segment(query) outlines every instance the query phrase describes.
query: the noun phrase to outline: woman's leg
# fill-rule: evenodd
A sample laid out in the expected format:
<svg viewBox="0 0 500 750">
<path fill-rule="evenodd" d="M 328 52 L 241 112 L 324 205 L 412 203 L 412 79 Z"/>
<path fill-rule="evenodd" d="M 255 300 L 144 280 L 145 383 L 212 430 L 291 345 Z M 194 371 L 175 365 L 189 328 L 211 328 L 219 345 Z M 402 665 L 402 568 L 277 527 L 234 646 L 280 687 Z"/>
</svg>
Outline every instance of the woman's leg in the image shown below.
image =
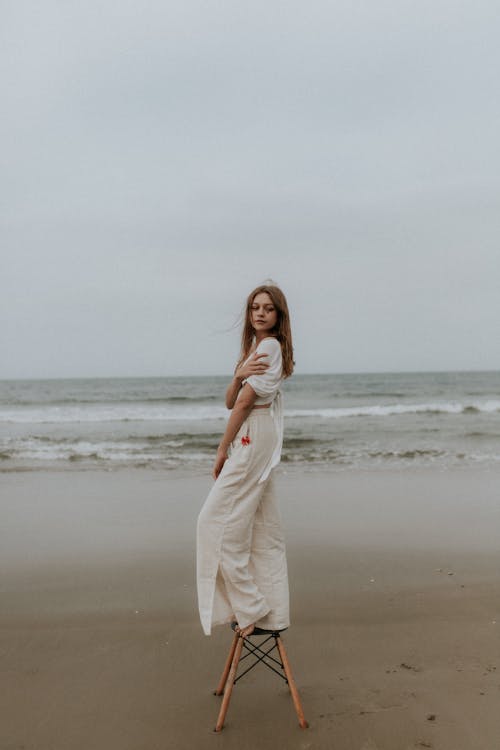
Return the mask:
<svg viewBox="0 0 500 750">
<path fill-rule="evenodd" d="M 241 444 L 238 435 L 234 442 L 234 449 L 207 498 L 198 518 L 198 543 L 197 568 L 200 615 L 206 634 L 210 633 L 211 625 L 220 624 L 229 620 L 234 616 L 241 628 L 245 628 L 264 616 L 271 609 L 254 578 L 250 567 L 250 560 L 254 519 L 268 483 L 258 483 L 275 443 L 275 433 L 272 421 L 266 418 L 249 418 L 250 444 Z M 247 426 L 244 422 L 240 432 L 246 434 Z"/>
<path fill-rule="evenodd" d="M 265 489 L 265 484 L 259 484 L 249 475 L 245 481 L 242 496 L 238 498 L 227 517 L 221 544 L 219 570 L 224 583 L 226 596 L 230 602 L 240 629 L 245 629 L 269 612 L 270 606 L 255 580 L 250 564 L 254 519 Z"/>
<path fill-rule="evenodd" d="M 270 606 L 270 612 L 257 623 L 259 627 L 270 629 L 283 629 L 289 626 L 289 592 L 285 541 L 278 500 L 275 491 L 273 473 L 271 473 L 264 490 L 253 524 L 249 569 L 256 584 Z"/>
</svg>

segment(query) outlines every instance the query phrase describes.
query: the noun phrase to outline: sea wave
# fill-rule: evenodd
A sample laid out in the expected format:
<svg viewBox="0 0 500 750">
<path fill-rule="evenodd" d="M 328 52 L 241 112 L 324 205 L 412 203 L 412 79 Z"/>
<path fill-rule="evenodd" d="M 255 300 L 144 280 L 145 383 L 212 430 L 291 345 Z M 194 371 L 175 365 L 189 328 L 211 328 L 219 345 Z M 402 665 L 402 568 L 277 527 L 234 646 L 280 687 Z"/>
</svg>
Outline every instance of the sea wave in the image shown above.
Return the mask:
<svg viewBox="0 0 500 750">
<path fill-rule="evenodd" d="M 153 407 L 142 404 L 115 403 L 117 404 L 66 407 L 52 406 L 41 406 L 35 409 L 21 407 L 13 409 L 0 409 L 0 423 L 21 423 L 28 424 L 132 422 L 180 421 L 184 422 L 227 419 L 229 412 L 224 406 L 203 404 L 196 406 L 186 406 L 174 405 Z M 457 402 L 406 403 L 373 404 L 354 406 L 307 409 L 285 409 L 285 417 L 294 418 L 306 418 L 337 419 L 355 417 L 388 417 L 411 414 L 462 414 L 491 413 L 500 412 L 500 400 L 489 400 L 489 401 L 465 403 Z"/>
<path fill-rule="evenodd" d="M 209 465 L 213 460 L 220 437 L 219 433 L 188 434 L 180 433 L 141 436 L 136 434 L 113 438 L 104 436 L 91 438 L 38 435 L 6 438 L 0 446 L 1 467 L 52 466 L 73 464 L 106 467 L 131 466 L 186 467 L 199 464 Z M 402 447 L 390 442 L 381 445 L 378 432 L 377 439 L 351 445 L 340 436 L 324 438 L 298 435 L 286 437 L 283 446 L 282 461 L 286 464 L 298 464 L 368 466 L 387 464 L 398 465 L 424 465 L 428 463 L 448 465 L 466 462 L 499 462 L 500 453 L 492 443 L 479 452 L 464 444 L 459 447 L 439 443 L 419 444 L 417 436 Z"/>
<path fill-rule="evenodd" d="M 88 423 L 182 421 L 203 421 L 209 419 L 219 420 L 227 418 L 229 411 L 223 406 L 216 406 L 202 405 L 195 407 L 180 407 L 173 404 L 168 407 L 149 407 L 142 404 L 133 404 L 121 403 L 109 405 L 93 405 L 86 407 L 77 406 L 73 407 L 43 406 L 36 409 L 23 408 L 11 409 L 0 409 L 0 423 L 45 424 L 65 423 L 69 424 Z"/>
<path fill-rule="evenodd" d="M 73 450 L 61 451 L 13 451 L 9 454 L 5 453 L 1 456 L 0 473 L 41 469 L 63 470 L 73 467 L 104 469 L 135 468 L 172 469 L 181 468 L 189 470 L 200 468 L 209 471 L 214 459 L 215 449 L 196 450 L 194 445 L 178 452 L 160 451 L 129 451 L 123 445 L 121 450 L 97 445 L 93 451 L 73 446 Z M 302 467 L 367 469 L 374 468 L 394 468 L 436 466 L 447 468 L 455 466 L 499 465 L 500 453 L 478 453 L 432 449 L 409 448 L 405 450 L 355 451 L 330 449 L 306 450 L 284 450 L 282 457 L 283 470 L 289 466 Z"/>
<path fill-rule="evenodd" d="M 366 417 L 381 417 L 411 414 L 464 414 L 486 412 L 491 413 L 500 411 L 500 401 L 489 401 L 466 404 L 458 402 L 445 402 L 394 404 L 376 404 L 352 407 L 340 407 L 317 409 L 302 409 L 286 410 L 285 415 L 291 417 L 318 417 L 327 418 Z"/>
</svg>

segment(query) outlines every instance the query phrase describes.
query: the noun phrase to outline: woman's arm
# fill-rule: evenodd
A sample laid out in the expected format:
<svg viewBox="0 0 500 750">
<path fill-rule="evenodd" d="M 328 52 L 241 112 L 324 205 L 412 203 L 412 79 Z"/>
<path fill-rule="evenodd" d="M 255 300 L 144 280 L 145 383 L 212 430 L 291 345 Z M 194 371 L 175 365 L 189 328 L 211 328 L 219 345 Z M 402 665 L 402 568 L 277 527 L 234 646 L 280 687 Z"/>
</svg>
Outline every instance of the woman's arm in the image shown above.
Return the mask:
<svg viewBox="0 0 500 750">
<path fill-rule="evenodd" d="M 242 382 L 243 378 L 239 377 L 235 375 L 227 388 L 225 398 L 225 404 L 228 409 L 232 409 L 236 401 L 239 392 L 242 386 Z"/>
<path fill-rule="evenodd" d="M 234 406 L 240 390 L 242 386 L 242 381 L 253 375 L 260 375 L 264 373 L 269 366 L 267 363 L 262 360 L 262 357 L 268 357 L 267 353 L 261 353 L 255 352 L 249 360 L 236 369 L 235 374 L 226 391 L 225 402 L 227 408 L 231 410 Z"/>
<path fill-rule="evenodd" d="M 241 389 L 241 393 L 232 411 L 223 436 L 221 440 L 218 448 L 213 470 L 213 478 L 216 480 L 224 464 L 228 457 L 227 453 L 229 446 L 234 439 L 240 428 L 243 423 L 252 409 L 257 396 L 255 392 L 250 385 L 246 385 Z"/>
</svg>

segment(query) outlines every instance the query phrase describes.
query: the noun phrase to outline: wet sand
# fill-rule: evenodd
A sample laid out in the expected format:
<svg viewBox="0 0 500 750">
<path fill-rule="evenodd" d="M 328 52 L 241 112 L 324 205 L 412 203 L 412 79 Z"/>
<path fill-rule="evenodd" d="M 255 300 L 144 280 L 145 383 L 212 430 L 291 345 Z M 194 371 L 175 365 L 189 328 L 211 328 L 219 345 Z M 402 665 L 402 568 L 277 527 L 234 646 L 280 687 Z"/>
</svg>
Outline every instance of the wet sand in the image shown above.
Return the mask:
<svg viewBox="0 0 500 750">
<path fill-rule="evenodd" d="M 402 750 L 429 747 L 444 750 L 493 750 L 500 736 L 500 497 L 500 472 L 457 471 L 297 473 L 278 469 L 278 484 L 287 539 L 291 593 L 292 627 L 283 635 L 311 728 L 299 729 L 287 687 L 268 670 L 254 670 L 235 689 L 223 733 L 212 733 L 220 701 L 213 694 L 231 639 L 229 628 L 218 628 L 210 639 L 203 635 L 196 610 L 194 529 L 197 514 L 212 482 L 209 477 L 149 471 L 3 473 L 0 488 L 0 654 L 0 750 L 160 750 L 222 747 L 232 750 L 277 748 L 359 750 Z"/>
</svg>

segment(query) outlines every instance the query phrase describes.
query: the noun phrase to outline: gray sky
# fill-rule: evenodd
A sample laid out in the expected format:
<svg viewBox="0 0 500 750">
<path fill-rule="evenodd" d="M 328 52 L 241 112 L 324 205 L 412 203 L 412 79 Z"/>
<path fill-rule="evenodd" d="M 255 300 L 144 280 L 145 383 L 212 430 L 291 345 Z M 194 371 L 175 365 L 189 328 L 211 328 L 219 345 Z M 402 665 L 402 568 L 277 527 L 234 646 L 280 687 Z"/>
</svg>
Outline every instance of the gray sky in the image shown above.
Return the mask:
<svg viewBox="0 0 500 750">
<path fill-rule="evenodd" d="M 492 1 L 303 2 L 179 0 L 27 2 L 3 2 L 0 28 L 3 114 L 1 120 L 0 377 L 210 374 L 230 372 L 238 350 L 239 332 L 233 326 L 249 291 L 268 277 L 275 279 L 287 294 L 292 316 L 297 372 L 499 369 L 500 273 L 499 27 L 498 4 Z"/>
</svg>

